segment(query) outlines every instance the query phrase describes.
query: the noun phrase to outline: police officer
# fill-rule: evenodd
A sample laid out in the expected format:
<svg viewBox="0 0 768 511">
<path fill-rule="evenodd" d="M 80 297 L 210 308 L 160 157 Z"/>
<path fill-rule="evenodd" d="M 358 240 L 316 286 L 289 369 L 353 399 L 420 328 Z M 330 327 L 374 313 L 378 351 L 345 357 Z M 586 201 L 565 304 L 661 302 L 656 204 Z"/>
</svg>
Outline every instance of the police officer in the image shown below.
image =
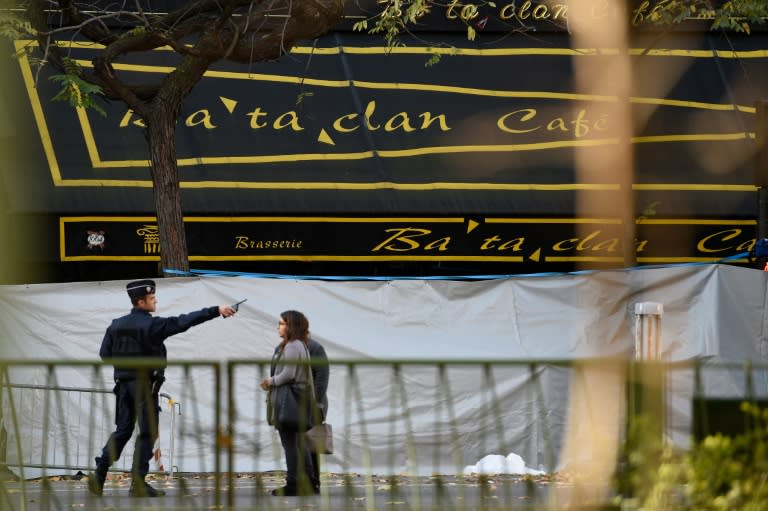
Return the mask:
<svg viewBox="0 0 768 511">
<path fill-rule="evenodd" d="M 114 368 L 116 403 L 116 428 L 103 449 L 101 456 L 96 458 L 96 471 L 88 479 L 90 493 L 101 496 L 108 469 L 120 456 L 133 431 L 137 418 L 139 422 L 139 435 L 136 441 L 133 459 L 132 480 L 129 495 L 134 496 L 158 497 L 166 494 L 146 483 L 145 478 L 149 470 L 149 461 L 152 456 L 153 442 L 158 430 L 158 393 L 164 380 L 167 352 L 164 342 L 167 338 L 221 315 L 226 318 L 236 313 L 235 309 L 228 305 L 215 306 L 174 317 L 155 317 L 150 314 L 156 311 L 157 303 L 155 282 L 150 279 L 130 282 L 126 287 L 133 307 L 128 315 L 115 319 L 107 329 L 100 350 L 101 359 L 120 358 L 149 358 L 157 360 L 157 367 L 132 368 L 118 365 Z"/>
</svg>

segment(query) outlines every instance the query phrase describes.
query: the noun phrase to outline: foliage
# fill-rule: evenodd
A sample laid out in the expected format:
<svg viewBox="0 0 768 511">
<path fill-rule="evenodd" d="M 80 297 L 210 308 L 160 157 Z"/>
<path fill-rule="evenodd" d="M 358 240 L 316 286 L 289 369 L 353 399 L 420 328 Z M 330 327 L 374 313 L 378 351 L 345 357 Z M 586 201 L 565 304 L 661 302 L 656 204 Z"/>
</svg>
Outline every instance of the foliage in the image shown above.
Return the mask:
<svg viewBox="0 0 768 511">
<path fill-rule="evenodd" d="M 765 24 L 768 19 L 768 4 L 763 0 L 728 0 L 724 1 L 708 0 L 662 0 L 651 12 L 649 18 L 651 22 L 660 25 L 674 25 L 693 18 L 709 21 L 711 30 L 719 29 L 740 32 L 751 33 L 751 27 Z"/>
<path fill-rule="evenodd" d="M 0 4 L 0 37 L 13 40 L 18 38 L 25 34 L 32 34 L 34 31 L 30 22 L 18 17 L 11 11 L 2 10 L 3 4 Z"/>
<path fill-rule="evenodd" d="M 298 41 L 316 38 L 333 28 L 341 18 L 346 0 L 271 0 L 267 2 L 190 0 L 167 12 L 159 6 L 163 3 L 140 0 L 133 2 L 92 2 L 85 0 L 0 0 L 0 37 L 35 40 L 24 50 L 31 62 L 53 68 L 57 74 L 50 78 L 61 87 L 53 99 L 68 102 L 77 108 L 92 108 L 105 115 L 98 103 L 100 99 L 120 101 L 143 120 L 152 168 L 150 174 L 154 187 L 157 222 L 160 235 L 160 255 L 162 268 L 186 271 L 189 267 L 176 156 L 174 132 L 182 104 L 212 64 L 222 60 L 246 64 L 274 60 L 289 52 Z M 161 76 L 136 78 L 120 69 L 119 61 L 136 54 L 144 54 L 162 48 L 174 51 L 175 69 Z M 93 57 L 89 65 L 80 66 L 74 62 L 69 51 L 73 43 L 79 44 L 91 42 Z"/>
<path fill-rule="evenodd" d="M 378 0 L 382 10 L 371 18 L 362 20 L 353 24 L 353 31 L 367 31 L 372 34 L 381 34 L 389 47 L 404 46 L 399 35 L 410 32 L 409 27 L 418 25 L 425 16 L 431 12 L 433 7 L 440 6 L 445 7 L 445 3 L 438 0 Z M 496 8 L 496 2 L 487 0 L 480 0 L 464 7 L 469 8 L 476 12 L 485 7 Z M 467 37 L 471 41 L 475 40 L 477 33 L 476 28 L 467 21 L 471 16 L 458 18 L 464 23 Z M 431 60 L 428 65 L 434 65 L 438 60 Z"/>
<path fill-rule="evenodd" d="M 634 496 L 641 504 L 639 509 L 646 511 L 756 511 L 768 509 L 768 431 L 768 410 L 761 410 L 753 404 L 743 403 L 742 410 L 750 420 L 752 426 L 744 433 L 731 437 L 718 434 L 707 437 L 697 444 L 687 453 L 681 453 L 667 446 L 657 450 L 659 444 L 650 443 L 650 450 L 636 443 L 631 446 L 629 458 L 631 484 L 636 484 Z M 652 463 L 657 467 L 654 474 L 647 470 Z M 654 455 L 658 461 L 652 462 Z"/>
<path fill-rule="evenodd" d="M 90 83 L 80 78 L 80 74 L 76 72 L 52 75 L 49 79 L 60 84 L 61 88 L 57 94 L 53 97 L 53 101 L 68 101 L 73 108 L 82 108 L 86 109 L 91 108 L 106 118 L 106 111 L 97 103 L 96 98 L 102 95 L 102 89 L 98 86 Z"/>
</svg>

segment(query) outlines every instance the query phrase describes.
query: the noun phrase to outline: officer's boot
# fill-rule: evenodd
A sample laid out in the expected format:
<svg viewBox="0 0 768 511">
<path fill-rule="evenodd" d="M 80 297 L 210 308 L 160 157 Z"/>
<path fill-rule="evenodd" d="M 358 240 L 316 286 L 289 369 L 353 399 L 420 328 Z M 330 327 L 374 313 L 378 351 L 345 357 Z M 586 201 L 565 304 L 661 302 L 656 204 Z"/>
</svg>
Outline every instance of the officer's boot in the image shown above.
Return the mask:
<svg viewBox="0 0 768 511">
<path fill-rule="evenodd" d="M 165 491 L 156 489 L 150 485 L 142 478 L 134 477 L 132 480 L 131 486 L 129 492 L 129 496 L 134 497 L 160 497 L 165 495 Z"/>
<path fill-rule="evenodd" d="M 101 457 L 95 458 L 96 464 L 96 469 L 94 473 L 89 474 L 88 479 L 88 489 L 93 495 L 100 496 L 103 494 L 103 489 L 109 466 L 103 463 Z"/>
</svg>

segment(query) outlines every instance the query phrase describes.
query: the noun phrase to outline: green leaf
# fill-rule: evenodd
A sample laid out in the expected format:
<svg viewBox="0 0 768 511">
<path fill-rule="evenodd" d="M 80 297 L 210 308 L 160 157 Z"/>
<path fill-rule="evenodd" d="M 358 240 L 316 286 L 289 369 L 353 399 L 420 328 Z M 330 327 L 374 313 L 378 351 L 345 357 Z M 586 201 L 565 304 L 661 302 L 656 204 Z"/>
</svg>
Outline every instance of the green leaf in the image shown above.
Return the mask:
<svg viewBox="0 0 768 511">
<path fill-rule="evenodd" d="M 84 80 L 77 75 L 73 74 L 58 74 L 50 77 L 50 80 L 60 84 L 61 88 L 57 94 L 53 97 L 53 101 L 67 101 L 74 108 L 92 109 L 105 117 L 107 112 L 96 102 L 96 97 L 102 94 L 102 89 L 98 86 L 90 83 Z"/>
</svg>

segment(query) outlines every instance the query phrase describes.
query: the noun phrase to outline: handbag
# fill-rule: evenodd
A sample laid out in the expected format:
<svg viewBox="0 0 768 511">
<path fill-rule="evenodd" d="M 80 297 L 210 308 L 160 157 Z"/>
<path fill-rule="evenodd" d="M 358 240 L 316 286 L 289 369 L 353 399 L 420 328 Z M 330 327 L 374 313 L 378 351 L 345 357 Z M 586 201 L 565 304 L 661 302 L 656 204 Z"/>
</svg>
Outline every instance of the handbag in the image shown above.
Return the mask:
<svg viewBox="0 0 768 511">
<path fill-rule="evenodd" d="M 331 424 L 325 423 L 321 423 L 314 426 L 307 431 L 306 435 L 308 439 L 308 447 L 311 453 L 318 454 L 333 454 L 333 434 Z"/>
<path fill-rule="evenodd" d="M 270 394 L 270 412 L 268 416 L 268 423 L 282 430 L 291 431 L 306 431 L 312 427 L 311 414 L 312 402 L 305 384 L 292 382 L 274 388 Z"/>
<path fill-rule="evenodd" d="M 267 423 L 281 430 L 307 432 L 313 425 L 313 410 L 315 406 L 314 391 L 311 380 L 311 373 L 307 367 L 310 383 L 293 381 L 270 389 L 268 396 L 267 417 Z"/>
</svg>

